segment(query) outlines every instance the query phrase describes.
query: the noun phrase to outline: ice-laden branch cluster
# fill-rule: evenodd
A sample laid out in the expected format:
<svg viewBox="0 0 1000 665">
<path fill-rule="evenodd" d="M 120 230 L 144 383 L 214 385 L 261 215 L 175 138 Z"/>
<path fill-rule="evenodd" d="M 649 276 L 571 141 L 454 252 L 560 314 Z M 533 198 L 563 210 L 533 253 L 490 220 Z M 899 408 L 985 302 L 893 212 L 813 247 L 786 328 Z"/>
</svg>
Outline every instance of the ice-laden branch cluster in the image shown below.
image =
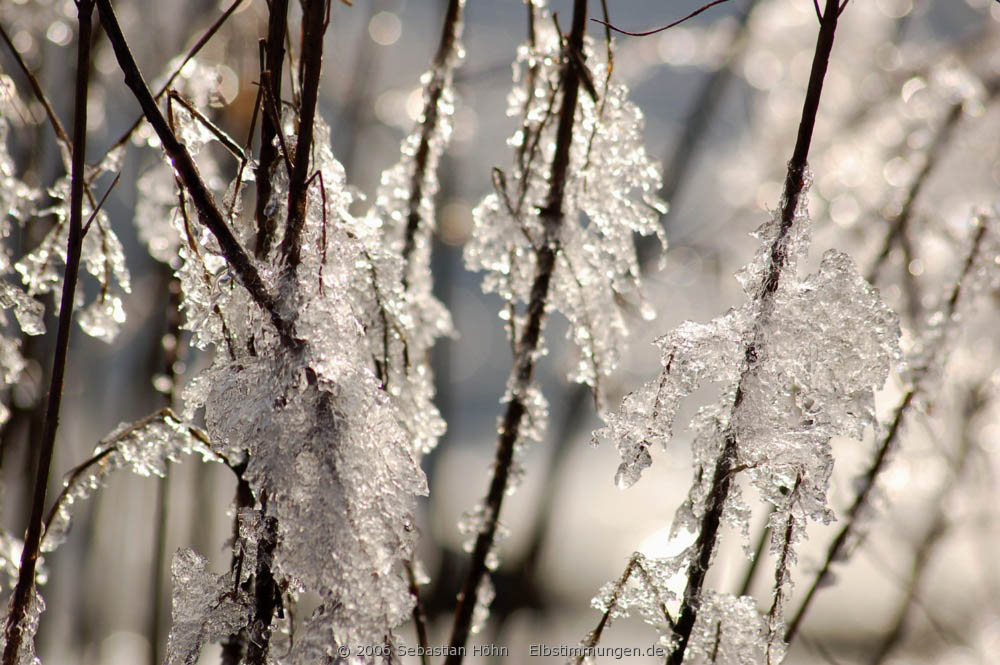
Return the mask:
<svg viewBox="0 0 1000 665">
<path fill-rule="evenodd" d="M 409 615 L 413 601 L 397 565 L 411 558 L 415 535 L 411 514 L 415 497 L 427 492 L 418 457 L 434 445 L 445 427 L 434 406 L 428 349 L 451 326 L 444 308 L 431 296 L 427 237 L 432 226 L 436 165 L 448 139 L 453 98 L 450 71 L 459 58 L 455 54 L 424 78 L 427 86 L 442 85 L 433 127 L 422 123 L 404 143 L 401 163 L 386 173 L 373 212 L 357 219 L 347 211 L 353 200 L 343 169 L 330 152 L 329 130 L 320 118 L 315 121 L 300 258 L 296 271 L 287 270 L 278 251 L 257 266 L 272 293 L 279 293 L 280 315 L 293 322 L 299 345 L 288 345 L 231 275 L 214 236 L 199 223 L 192 200 L 175 189 L 169 170 L 151 174 L 140 185 L 150 198 L 141 215 L 143 227 L 168 219 L 171 233 L 144 230 L 148 242 L 171 237 L 170 246 L 149 246 L 154 255 L 169 258 L 176 247 L 187 327 L 195 332 L 195 344 L 217 349 L 213 365 L 185 390 L 186 415 L 202 407 L 214 451 L 248 463 L 243 475 L 259 501 L 257 510 L 240 510 L 234 579 L 211 581 L 199 556 L 183 552 L 174 564 L 176 580 L 204 579 L 206 587 L 221 590 L 214 603 L 182 592 L 174 598 L 175 625 L 169 648 L 171 662 L 184 662 L 204 644 L 247 628 L 254 639 L 254 618 L 261 599 L 250 597 L 251 578 L 264 558 L 282 592 L 293 599 L 302 591 L 317 594 L 323 602 L 297 631 L 286 662 L 310 663 L 336 654 L 337 645 L 381 644 Z M 280 236 L 284 233 L 289 181 L 283 160 L 273 170 L 271 197 L 264 210 Z M 241 216 L 239 193 L 252 176 L 252 168 L 240 168 L 241 177 L 224 189 L 224 208 L 246 247 L 252 225 Z M 219 138 L 188 113 L 174 114 L 177 134 L 192 153 Z M 421 219 L 409 268 L 401 255 L 404 214 L 417 180 L 422 191 L 416 202 Z M 276 149 L 295 144 L 295 114 L 285 113 Z M 429 138 L 421 177 L 417 179 L 414 162 L 423 134 Z M 210 168 L 210 156 L 202 150 L 203 172 Z M 261 543 L 275 543 L 272 556 Z"/>
<path fill-rule="evenodd" d="M 661 184 L 661 166 L 645 152 L 642 142 L 643 116 L 629 100 L 625 85 L 610 81 L 608 88 L 595 90 L 596 98 L 581 91 L 576 113 L 560 223 L 555 237 L 556 261 L 544 308 L 561 312 L 570 321 L 569 335 L 579 352 L 570 379 L 593 386 L 601 404 L 600 380 L 615 370 L 627 336 L 627 315 L 638 311 L 647 319 L 654 315 L 641 294 L 633 234 L 657 235 L 664 247 L 667 242 L 659 221 L 666 205 L 655 196 Z M 516 312 L 517 305 L 530 303 L 538 266 L 539 248 L 551 240 L 543 214 L 549 192 L 557 126 L 561 82 L 565 55 L 549 14 L 539 8 L 533 43 L 521 45 L 514 67 L 515 86 L 509 97 L 508 115 L 522 117 L 522 126 L 509 141 L 517 156 L 510 175 L 494 170 L 495 192 L 487 196 L 474 210 L 474 232 L 465 252 L 467 268 L 484 272 L 483 291 L 498 293 L 509 305 L 502 314 L 515 347 L 527 320 L 527 312 Z M 521 430 L 523 440 L 538 440 L 544 432 L 547 408 L 544 398 L 532 387 L 525 398 L 529 422 Z M 591 51 L 588 39 L 586 53 L 585 88 L 608 81 L 606 65 Z M 545 355 L 544 340 L 531 353 Z M 514 481 L 521 474 L 515 455 Z M 582 58 L 570 66 L 584 67 Z"/>
<path fill-rule="evenodd" d="M 321 595 L 323 604 L 296 635 L 289 662 L 313 662 L 340 644 L 379 644 L 408 614 L 412 602 L 406 585 L 395 568 L 400 559 L 409 557 L 415 536 L 410 516 L 414 497 L 427 491 L 401 408 L 375 375 L 365 323 L 380 315 L 373 291 L 379 288 L 384 306 L 399 306 L 385 284 L 400 275 L 400 264 L 380 255 L 378 282 L 372 286 L 373 250 L 380 248 L 380 231 L 349 216 L 350 199 L 342 167 L 332 157 L 327 129 L 317 120 L 311 171 L 320 173 L 310 187 L 300 263 L 294 274 L 286 270 L 277 256 L 262 271 L 274 292 L 280 292 L 282 314 L 293 319 L 302 348 L 288 348 L 253 305 L 246 292 L 227 279 L 200 280 L 198 288 L 185 293 L 188 311 L 219 321 L 212 344 L 218 349 L 212 367 L 191 382 L 184 396 L 189 413 L 202 404 L 213 447 L 223 455 L 249 460 L 244 476 L 259 499 L 268 519 L 276 519 L 279 528 L 273 573 L 294 593 L 309 591 Z M 199 258 L 217 256 L 211 237 L 199 232 L 190 236 L 181 278 L 185 284 L 197 281 L 184 273 L 207 273 L 211 268 Z M 282 227 L 288 180 L 279 168 L 272 182 L 279 232 Z M 238 550 L 250 552 L 263 535 L 243 527 Z M 268 521 L 259 514 L 241 517 L 265 528 Z M 228 622 L 219 622 L 212 637 L 227 635 Z M 251 559 L 243 562 L 242 574 L 249 577 L 256 565 Z M 232 580 L 235 587 L 247 580 Z"/>
<path fill-rule="evenodd" d="M 708 505 L 717 489 L 712 482 L 730 438 L 735 441 L 735 458 L 727 461 L 731 474 L 744 471 L 763 502 L 772 504 L 772 550 L 779 564 L 774 608 L 756 621 L 757 640 L 752 650 L 728 638 L 747 630 L 738 599 L 703 591 L 687 657 L 716 653 L 722 662 L 780 662 L 781 656 L 782 605 L 790 584 L 789 571 L 794 560 L 794 544 L 802 538 L 808 520 L 828 523 L 834 518 L 826 500 L 833 463 L 830 441 L 836 435 L 860 440 L 866 427 L 875 423 L 874 391 L 885 383 L 891 364 L 899 357 L 897 320 L 846 254 L 827 250 L 817 272 L 800 279 L 795 266 L 808 250 L 810 223 L 803 194 L 788 239 L 778 285 L 766 284 L 780 231 L 777 213 L 756 232 L 761 244 L 753 261 L 737 274 L 748 300 L 707 324 L 687 322 L 657 340 L 663 369 L 659 377 L 624 398 L 620 409 L 605 416 L 606 427 L 595 433 L 595 440 L 614 442 L 622 459 L 614 480 L 621 488 L 632 485 L 652 462 L 651 449 L 672 440 L 679 402 L 704 383 L 720 385 L 721 398 L 699 410 L 691 422 L 694 477 L 689 496 L 676 513 L 673 534 L 698 534 Z M 750 512 L 736 484 L 731 484 L 721 519 L 746 536 Z M 666 568 L 665 580 L 698 564 L 693 546 L 672 559 L 655 562 L 654 567 Z M 651 616 L 656 612 L 644 606 L 644 595 L 637 592 L 616 597 L 618 614 L 634 606 Z M 595 599 L 596 607 L 608 609 L 612 584 Z"/>
<path fill-rule="evenodd" d="M 629 100 L 627 86 L 612 81 L 607 89 L 596 90 L 597 98 L 581 93 L 577 108 L 560 228 L 556 239 L 558 254 L 547 306 L 564 314 L 571 324 L 568 334 L 580 352 L 570 379 L 595 386 L 615 369 L 627 334 L 627 312 L 638 310 L 648 319 L 653 316 L 639 289 L 639 271 L 632 234 L 658 235 L 664 247 L 666 242 L 660 221 L 666 205 L 655 196 L 661 184 L 661 166 L 647 154 L 642 142 L 643 115 Z M 515 86 L 509 98 L 508 115 L 522 117 L 523 125 L 509 141 L 518 156 L 510 177 L 497 170 L 494 180 L 496 192 L 487 196 L 474 211 L 474 232 L 465 254 L 468 268 L 485 272 L 483 290 L 497 293 L 510 304 L 528 303 L 537 265 L 537 250 L 547 239 L 542 213 L 549 190 L 563 58 L 560 42 L 548 16 L 538 19 L 534 46 L 521 45 L 514 68 Z M 607 63 L 592 64 L 598 59 L 588 46 L 585 60 L 590 66 L 587 81 L 601 83 L 607 80 Z M 525 321 L 516 315 L 508 321 L 508 333 L 514 340 Z"/>
</svg>

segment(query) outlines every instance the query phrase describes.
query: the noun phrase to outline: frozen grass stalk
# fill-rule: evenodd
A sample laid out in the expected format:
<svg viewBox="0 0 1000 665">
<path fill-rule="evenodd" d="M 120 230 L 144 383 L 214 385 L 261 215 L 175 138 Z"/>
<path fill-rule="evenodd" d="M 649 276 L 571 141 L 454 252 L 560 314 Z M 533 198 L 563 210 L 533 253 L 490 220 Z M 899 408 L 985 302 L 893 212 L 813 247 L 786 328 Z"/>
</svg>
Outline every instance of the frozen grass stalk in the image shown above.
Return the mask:
<svg viewBox="0 0 1000 665">
<path fill-rule="evenodd" d="M 567 53 L 563 67 L 563 89 L 555 151 L 552 162 L 548 198 L 540 216 L 545 226 L 545 236 L 537 253 L 537 261 L 527 314 L 527 320 L 515 345 L 511 398 L 501 421 L 492 477 L 485 503 L 485 523 L 479 527 L 468 569 L 461 588 L 449 643 L 460 654 L 468 641 L 481 582 L 487 574 L 487 559 L 493 547 L 519 432 L 527 410 L 525 399 L 534 371 L 547 305 L 550 284 L 556 263 L 557 235 L 563 219 L 563 201 L 574 129 L 574 121 L 581 78 L 573 57 Z M 582 61 L 584 35 L 587 21 L 587 0 L 575 0 L 571 31 L 566 48 L 568 52 L 575 52 Z M 458 665 L 464 658 L 460 655 L 448 655 L 445 665 Z"/>
<path fill-rule="evenodd" d="M 760 295 L 762 317 L 767 317 L 787 258 L 788 238 L 806 182 L 807 161 L 825 76 L 833 46 L 839 16 L 849 0 L 826 0 L 825 8 L 820 18 L 820 27 L 804 104 L 795 145 L 785 179 L 778 234 L 771 247 L 769 264 Z M 730 427 L 726 432 L 723 450 L 716 463 L 710 492 L 695 545 L 695 557 L 689 566 L 687 583 L 674 633 L 676 641 L 668 660 L 669 665 L 680 665 L 683 661 L 702 599 L 703 587 L 717 541 L 723 512 L 733 479 L 733 468 L 739 445 L 735 432 Z M 743 399 L 743 381 L 752 376 L 758 357 L 758 341 L 752 340 L 745 348 L 745 362 L 740 383 L 737 388 L 732 407 L 734 413 L 739 410 Z"/>
<path fill-rule="evenodd" d="M 33 493 L 31 514 L 21 558 L 18 580 L 13 594 L 4 632 L 3 665 L 28 665 L 34 657 L 34 634 L 27 631 L 27 625 L 38 620 L 28 616 L 34 603 L 36 565 L 40 550 L 47 486 L 57 432 L 70 337 L 75 295 L 82 253 L 83 233 L 82 211 L 84 192 L 87 120 L 87 105 L 91 52 L 93 0 L 81 0 L 77 3 L 78 11 L 77 59 L 75 81 L 69 234 L 67 255 L 53 363 Z"/>
</svg>

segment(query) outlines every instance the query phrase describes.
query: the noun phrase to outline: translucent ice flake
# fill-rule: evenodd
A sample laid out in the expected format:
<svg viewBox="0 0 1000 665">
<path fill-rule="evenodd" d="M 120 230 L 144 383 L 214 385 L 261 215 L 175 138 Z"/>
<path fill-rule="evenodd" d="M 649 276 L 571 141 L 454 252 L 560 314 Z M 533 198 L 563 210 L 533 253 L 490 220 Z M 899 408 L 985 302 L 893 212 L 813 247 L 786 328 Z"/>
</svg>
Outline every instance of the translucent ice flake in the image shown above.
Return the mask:
<svg viewBox="0 0 1000 665">
<path fill-rule="evenodd" d="M 330 634 L 341 644 L 377 644 L 409 615 L 412 603 L 407 584 L 400 574 L 400 563 L 411 558 L 414 539 L 412 511 L 415 495 L 426 493 L 426 482 L 390 401 L 367 368 L 365 346 L 356 328 L 349 340 L 302 352 L 284 349 L 273 339 L 256 347 L 257 355 L 230 360 L 222 353 L 187 398 L 204 399 L 205 418 L 214 447 L 223 454 L 245 449 L 250 455 L 245 477 L 258 497 L 267 496 L 267 514 L 277 521 L 279 535 L 274 555 L 275 575 L 293 588 L 318 594 L 324 601 L 325 610 L 312 618 L 301 648 L 309 644 L 330 644 Z M 307 307 L 300 314 L 301 331 L 311 340 L 322 333 L 321 325 L 333 325 L 342 319 L 326 316 L 315 319 Z M 345 336 L 351 328 L 330 329 Z"/>
<path fill-rule="evenodd" d="M 672 577 L 678 572 L 686 560 L 684 554 L 678 557 L 651 559 L 636 551 L 631 557 L 619 580 L 605 584 L 591 602 L 591 607 L 605 614 L 608 626 L 618 619 L 630 616 L 635 612 L 664 635 L 670 635 L 672 620 L 667 606 L 677 598 L 668 586 Z"/>
<path fill-rule="evenodd" d="M 44 334 L 45 330 L 43 319 L 44 313 L 44 306 L 38 301 L 26 294 L 18 288 L 0 279 L 0 309 L 6 309 L 13 308 L 15 317 L 21 329 L 25 334 L 32 335 Z"/>
<path fill-rule="evenodd" d="M 473 611 L 472 622 L 470 630 L 471 634 L 477 634 L 483 629 L 489 616 L 490 607 L 495 597 L 495 590 L 489 574 L 484 574 L 481 579 L 478 585 L 476 595 L 476 604 Z"/>
<path fill-rule="evenodd" d="M 233 585 L 229 575 L 218 576 L 207 570 L 207 560 L 190 549 L 186 548 L 178 551 L 174 556 L 171 568 L 173 589 L 172 624 L 168 639 L 166 661 L 170 665 L 191 665 L 196 662 L 204 644 L 222 639 L 246 626 L 252 609 L 250 601 L 239 587 Z"/>
<path fill-rule="evenodd" d="M 103 210 L 94 211 L 95 202 L 85 195 L 81 214 L 84 220 L 92 220 L 82 242 L 81 269 L 96 279 L 100 287 L 98 302 L 78 319 L 84 331 L 107 342 L 113 341 L 125 317 L 120 295 L 131 292 L 130 274 L 125 264 L 124 251 L 121 243 L 111 228 L 107 215 Z M 15 266 L 28 290 L 28 295 L 37 295 L 61 290 L 65 268 L 69 229 L 70 177 L 65 175 L 48 191 L 55 204 L 37 214 L 54 216 L 55 224 L 37 247 L 19 260 Z M 110 154 L 94 170 L 94 178 L 119 166 L 119 155 L 115 152 Z M 77 291 L 78 304 L 82 304 L 82 291 Z M 56 297 L 57 308 L 61 301 Z"/>
<path fill-rule="evenodd" d="M 515 148 L 515 164 L 510 173 L 494 171 L 494 193 L 485 197 L 474 212 L 474 233 L 464 253 L 469 269 L 484 271 L 483 288 L 514 303 L 528 303 L 537 277 L 540 246 L 555 242 L 559 249 L 548 293 L 548 304 L 570 319 L 569 336 L 580 352 L 570 378 L 595 386 L 615 369 L 627 331 L 627 310 L 648 311 L 639 287 L 640 270 L 634 249 L 633 234 L 658 235 L 665 244 L 660 221 L 662 206 L 655 196 L 661 185 L 660 167 L 641 146 L 642 114 L 628 100 L 625 86 L 613 83 L 599 93 L 598 102 L 582 93 L 578 104 L 566 184 L 556 232 L 539 215 L 549 201 L 549 168 L 555 151 L 559 80 L 562 70 L 562 50 L 555 33 L 540 28 L 548 22 L 540 21 L 535 48 L 521 47 L 515 70 L 515 90 L 511 97 L 511 110 L 522 115 L 522 125 L 510 142 Z M 594 80 L 607 81 L 605 64 L 592 65 Z M 594 59 L 588 50 L 588 64 Z"/>
<path fill-rule="evenodd" d="M 79 313 L 77 320 L 82 330 L 90 336 L 100 339 L 108 344 L 112 343 L 117 336 L 125 319 L 125 312 L 120 298 L 116 296 L 103 296 L 93 302 Z"/>
</svg>

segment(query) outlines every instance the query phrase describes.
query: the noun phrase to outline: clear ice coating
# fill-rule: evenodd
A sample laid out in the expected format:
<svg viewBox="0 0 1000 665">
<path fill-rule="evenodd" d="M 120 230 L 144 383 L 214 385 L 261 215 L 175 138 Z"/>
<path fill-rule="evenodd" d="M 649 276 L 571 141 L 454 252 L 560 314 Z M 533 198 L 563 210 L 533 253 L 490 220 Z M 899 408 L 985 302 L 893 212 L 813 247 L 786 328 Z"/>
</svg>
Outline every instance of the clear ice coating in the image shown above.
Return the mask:
<svg viewBox="0 0 1000 665">
<path fill-rule="evenodd" d="M 707 324 L 686 322 L 655 341 L 661 352 L 661 375 L 625 397 L 619 410 L 604 415 L 605 427 L 595 433 L 595 440 L 615 442 L 622 460 L 614 479 L 621 488 L 634 484 L 652 463 L 651 446 L 667 446 L 673 434 L 679 403 L 705 382 L 720 385 L 719 399 L 702 407 L 691 421 L 695 475 L 689 495 L 675 515 L 674 529 L 699 533 L 716 468 L 724 450 L 735 450 L 728 467 L 746 473 L 762 500 L 772 504 L 772 551 L 778 558 L 776 597 L 767 618 L 759 616 L 753 602 L 710 592 L 700 598 L 696 624 L 685 662 L 779 663 L 783 655 L 783 604 L 791 584 L 790 571 L 795 559 L 795 547 L 809 519 L 827 523 L 834 518 L 826 500 L 833 466 L 830 441 L 835 435 L 859 439 L 865 427 L 875 424 L 874 391 L 884 384 L 892 363 L 900 359 L 898 320 L 846 254 L 827 250 L 816 272 L 801 279 L 795 270 L 799 259 L 808 251 L 810 223 L 804 192 L 788 226 L 777 211 L 755 235 L 762 241 L 753 261 L 737 274 L 748 300 Z M 750 513 L 738 484 L 731 485 L 720 517 L 747 537 Z M 675 571 L 694 565 L 689 551 L 671 559 Z M 594 601 L 606 607 L 609 586 Z"/>
<path fill-rule="evenodd" d="M 172 563 L 172 624 L 168 638 L 166 660 L 167 665 L 193 665 L 197 662 L 204 643 L 221 640 L 245 626 L 252 609 L 250 600 L 238 586 L 234 585 L 228 574 L 217 575 L 207 570 L 207 560 L 188 547 L 175 552 Z"/>
<path fill-rule="evenodd" d="M 6 387 L 16 382 L 26 363 L 21 353 L 21 340 L 15 329 L 7 325 L 10 320 L 7 310 L 13 310 L 13 317 L 20 331 L 28 335 L 44 334 L 44 307 L 38 300 L 15 284 L 13 247 L 10 246 L 16 226 L 23 226 L 37 214 L 37 205 L 42 193 L 17 178 L 14 162 L 7 150 L 8 121 L 4 115 L 6 105 L 0 104 L 0 210 L 5 211 L 0 217 L 0 237 L 3 243 L 0 249 L 0 377 Z M 0 403 L 0 426 L 9 419 L 9 408 Z M 13 86 L 4 86 L 4 94 L 16 95 Z"/>
<path fill-rule="evenodd" d="M 328 128 L 317 118 L 310 170 L 318 174 L 309 186 L 300 265 L 292 272 L 277 251 L 257 265 L 271 293 L 278 294 L 278 312 L 293 321 L 301 347 L 288 348 L 228 271 L 213 239 L 191 215 L 183 222 L 181 278 L 188 326 L 198 329 L 197 343 L 216 348 L 213 365 L 187 385 L 184 396 L 187 415 L 204 406 L 208 435 L 217 454 L 250 460 L 245 474 L 264 514 L 277 520 L 279 537 L 274 556 L 274 576 L 295 591 L 316 593 L 324 604 L 297 630 L 287 663 L 308 663 L 338 645 L 380 644 L 409 616 L 413 602 L 399 565 L 412 557 L 415 533 L 412 527 L 415 496 L 427 493 L 425 478 L 416 461 L 422 446 L 415 443 L 430 430 L 403 383 L 404 375 L 382 372 L 387 355 L 396 363 L 394 371 L 410 370 L 413 379 L 431 385 L 429 376 L 417 376 L 424 360 L 411 351 L 409 368 L 404 362 L 412 335 L 414 349 L 427 349 L 435 334 L 415 319 L 402 286 L 403 263 L 397 253 L 387 247 L 380 228 L 348 213 L 352 198 L 343 170 L 330 151 Z M 281 238 L 289 183 L 278 168 L 273 179 L 272 208 Z"/>
<path fill-rule="evenodd" d="M 564 201 L 557 240 L 559 251 L 549 293 L 549 307 L 564 314 L 570 322 L 568 335 L 579 351 L 571 379 L 595 386 L 615 369 L 627 332 L 626 309 L 648 310 L 641 292 L 633 234 L 656 235 L 666 246 L 660 219 L 666 205 L 655 196 L 661 185 L 661 166 L 645 152 L 642 142 L 643 115 L 629 100 L 627 87 L 608 78 L 607 64 L 599 62 L 587 43 L 587 61 L 594 81 L 601 82 L 597 101 L 581 90 L 577 108 Z M 562 49 L 549 14 L 540 11 L 534 48 L 521 46 L 515 68 L 515 83 L 508 114 L 522 117 L 523 124 L 509 141 L 515 152 L 515 164 L 510 173 L 494 171 L 494 192 L 486 197 L 474 211 L 474 232 L 464 254 L 468 269 L 484 272 L 483 291 L 495 292 L 512 304 L 529 302 L 537 267 L 537 249 L 546 239 L 545 223 L 539 213 L 547 202 L 551 165 L 555 149 Z"/>
<path fill-rule="evenodd" d="M 752 597 L 746 596 L 741 597 L 709 591 L 703 595 L 684 661 L 687 664 L 696 665 L 712 663 L 718 665 L 760 665 L 766 662 L 766 629 Z"/>
</svg>

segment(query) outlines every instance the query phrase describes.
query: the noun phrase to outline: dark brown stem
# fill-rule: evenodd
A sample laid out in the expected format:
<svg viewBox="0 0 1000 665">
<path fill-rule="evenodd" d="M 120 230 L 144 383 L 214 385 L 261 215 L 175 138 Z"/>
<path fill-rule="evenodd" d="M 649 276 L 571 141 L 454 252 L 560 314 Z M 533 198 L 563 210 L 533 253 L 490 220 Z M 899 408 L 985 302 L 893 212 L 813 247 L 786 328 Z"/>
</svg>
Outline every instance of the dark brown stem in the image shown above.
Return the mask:
<svg viewBox="0 0 1000 665">
<path fill-rule="evenodd" d="M 412 613 L 417 636 L 418 644 L 421 648 L 421 665 L 428 665 L 429 661 L 427 654 L 429 651 L 429 643 L 427 629 L 427 622 L 423 604 L 421 601 L 420 592 L 415 570 L 415 563 L 412 561 L 406 561 L 404 566 L 410 591 L 415 601 L 414 607 Z"/>
<path fill-rule="evenodd" d="M 262 518 L 261 523 L 262 533 L 257 544 L 257 564 L 255 573 L 254 592 L 255 611 L 248 630 L 246 665 L 266 665 L 269 645 L 272 619 L 280 600 L 280 594 L 273 576 L 273 560 L 278 538 L 278 525 L 276 517 L 266 515 L 266 495 L 262 495 Z"/>
<path fill-rule="evenodd" d="M 897 445 L 903 421 L 910 410 L 912 401 L 926 392 L 925 380 L 931 368 L 929 360 L 915 369 L 912 387 L 906 393 L 894 415 L 892 423 L 879 445 L 875 458 L 862 479 L 861 488 L 850 508 L 843 526 L 829 546 L 823 564 L 815 576 L 795 616 L 786 630 L 785 641 L 789 643 L 794 639 L 813 599 L 828 574 L 833 563 L 846 556 L 851 535 L 856 531 L 862 510 L 867 505 L 878 478 L 888 462 Z M 980 252 L 987 228 L 985 223 L 981 221 L 962 269 L 952 289 L 943 311 L 944 320 L 949 322 L 953 320 L 966 285 L 966 281 L 970 275 Z"/>
<path fill-rule="evenodd" d="M 840 8 L 837 0 L 827 0 L 818 36 L 807 91 L 793 154 L 788 166 L 780 213 L 778 234 L 771 247 L 769 264 L 759 295 L 761 310 L 755 330 L 759 330 L 770 315 L 780 278 L 788 259 L 790 233 L 801 197 L 804 193 L 808 156 L 826 72 L 833 46 Z M 738 454 L 738 442 L 736 433 L 731 425 L 726 429 L 722 450 L 716 462 L 711 486 L 705 505 L 695 549 L 695 556 L 689 566 L 687 583 L 675 632 L 675 646 L 667 662 L 671 665 L 681 665 L 696 620 L 705 581 L 717 539 L 724 507 L 728 498 L 733 477 L 732 470 Z M 742 407 L 743 385 L 755 372 L 761 345 L 758 334 L 748 342 L 744 353 L 745 363 L 733 402 L 733 416 Z"/>
<path fill-rule="evenodd" d="M 217 239 L 222 252 L 238 278 L 254 300 L 270 317 L 284 345 L 292 349 L 300 349 L 301 343 L 295 336 L 293 323 L 279 313 L 277 300 L 269 291 L 252 260 L 233 234 L 199 173 L 193 159 L 171 130 L 159 109 L 155 100 L 144 81 L 115 16 L 110 0 L 96 0 L 102 25 L 107 34 L 124 75 L 126 85 L 132 90 L 146 117 L 157 134 L 178 176 L 194 202 L 201 220 Z"/>
<path fill-rule="evenodd" d="M 302 97 L 299 111 L 298 132 L 293 164 L 289 181 L 287 224 L 280 248 L 285 261 L 294 272 L 301 260 L 301 238 L 305 223 L 308 186 L 309 164 L 312 147 L 315 117 L 318 99 L 323 51 L 323 42 L 327 24 L 324 19 L 328 3 L 324 0 L 308 0 L 304 4 L 302 21 L 303 31 L 301 63 L 303 68 Z"/>
<path fill-rule="evenodd" d="M 405 263 L 403 279 L 407 283 L 410 258 L 416 244 L 416 237 L 421 221 L 420 210 L 431 150 L 431 141 L 438 124 L 438 107 L 449 77 L 449 60 L 453 57 L 461 24 L 463 0 L 449 0 L 448 6 L 439 46 L 432 65 L 432 79 L 428 85 L 427 97 L 423 112 L 419 145 L 415 154 L 402 256 Z M 425 225 L 433 220 L 425 220 Z"/>
<path fill-rule="evenodd" d="M 266 258 L 274 241 L 274 235 L 276 230 L 274 217 L 265 213 L 271 196 L 271 170 L 279 156 L 274 142 L 280 131 L 280 118 L 273 118 L 271 114 L 263 113 L 261 124 L 261 140 L 258 164 L 255 170 L 257 191 L 255 217 L 257 225 L 256 256 L 260 259 Z M 265 100 L 273 100 L 276 108 L 280 109 L 282 75 L 285 52 L 284 43 L 287 22 L 288 0 L 272 0 L 269 5 L 268 35 L 265 44 L 266 57 L 265 69 L 261 77 L 261 86 L 266 89 L 263 94 Z"/>
<path fill-rule="evenodd" d="M 555 269 L 557 249 L 557 232 L 562 223 L 564 198 L 580 81 L 579 70 L 568 56 L 563 69 L 563 96 L 546 206 L 539 212 L 546 231 L 545 244 L 537 250 L 537 262 L 527 310 L 527 320 L 515 345 L 515 363 L 512 372 L 512 394 L 501 423 L 491 483 L 485 502 L 486 520 L 476 539 L 470 564 L 460 593 L 449 644 L 460 654 L 468 641 L 481 578 L 487 574 L 486 559 L 492 548 L 522 420 L 527 411 L 525 395 L 532 379 L 544 321 L 550 283 Z M 582 53 L 586 24 L 587 0 L 574 0 L 573 25 L 566 48 Z M 463 659 L 462 655 L 448 655 L 445 665 L 459 665 Z"/>
<path fill-rule="evenodd" d="M 35 571 L 40 549 L 47 486 L 57 432 L 71 329 L 75 294 L 82 251 L 82 209 L 84 193 L 88 90 L 91 54 L 93 0 L 80 0 L 78 4 L 77 69 L 76 69 L 70 197 L 70 211 L 67 254 L 52 372 L 34 485 L 31 514 L 22 552 L 18 580 L 15 587 L 5 628 L 6 644 L 3 653 L 3 665 L 15 665 L 20 661 L 26 620 L 35 582 Z"/>
</svg>

